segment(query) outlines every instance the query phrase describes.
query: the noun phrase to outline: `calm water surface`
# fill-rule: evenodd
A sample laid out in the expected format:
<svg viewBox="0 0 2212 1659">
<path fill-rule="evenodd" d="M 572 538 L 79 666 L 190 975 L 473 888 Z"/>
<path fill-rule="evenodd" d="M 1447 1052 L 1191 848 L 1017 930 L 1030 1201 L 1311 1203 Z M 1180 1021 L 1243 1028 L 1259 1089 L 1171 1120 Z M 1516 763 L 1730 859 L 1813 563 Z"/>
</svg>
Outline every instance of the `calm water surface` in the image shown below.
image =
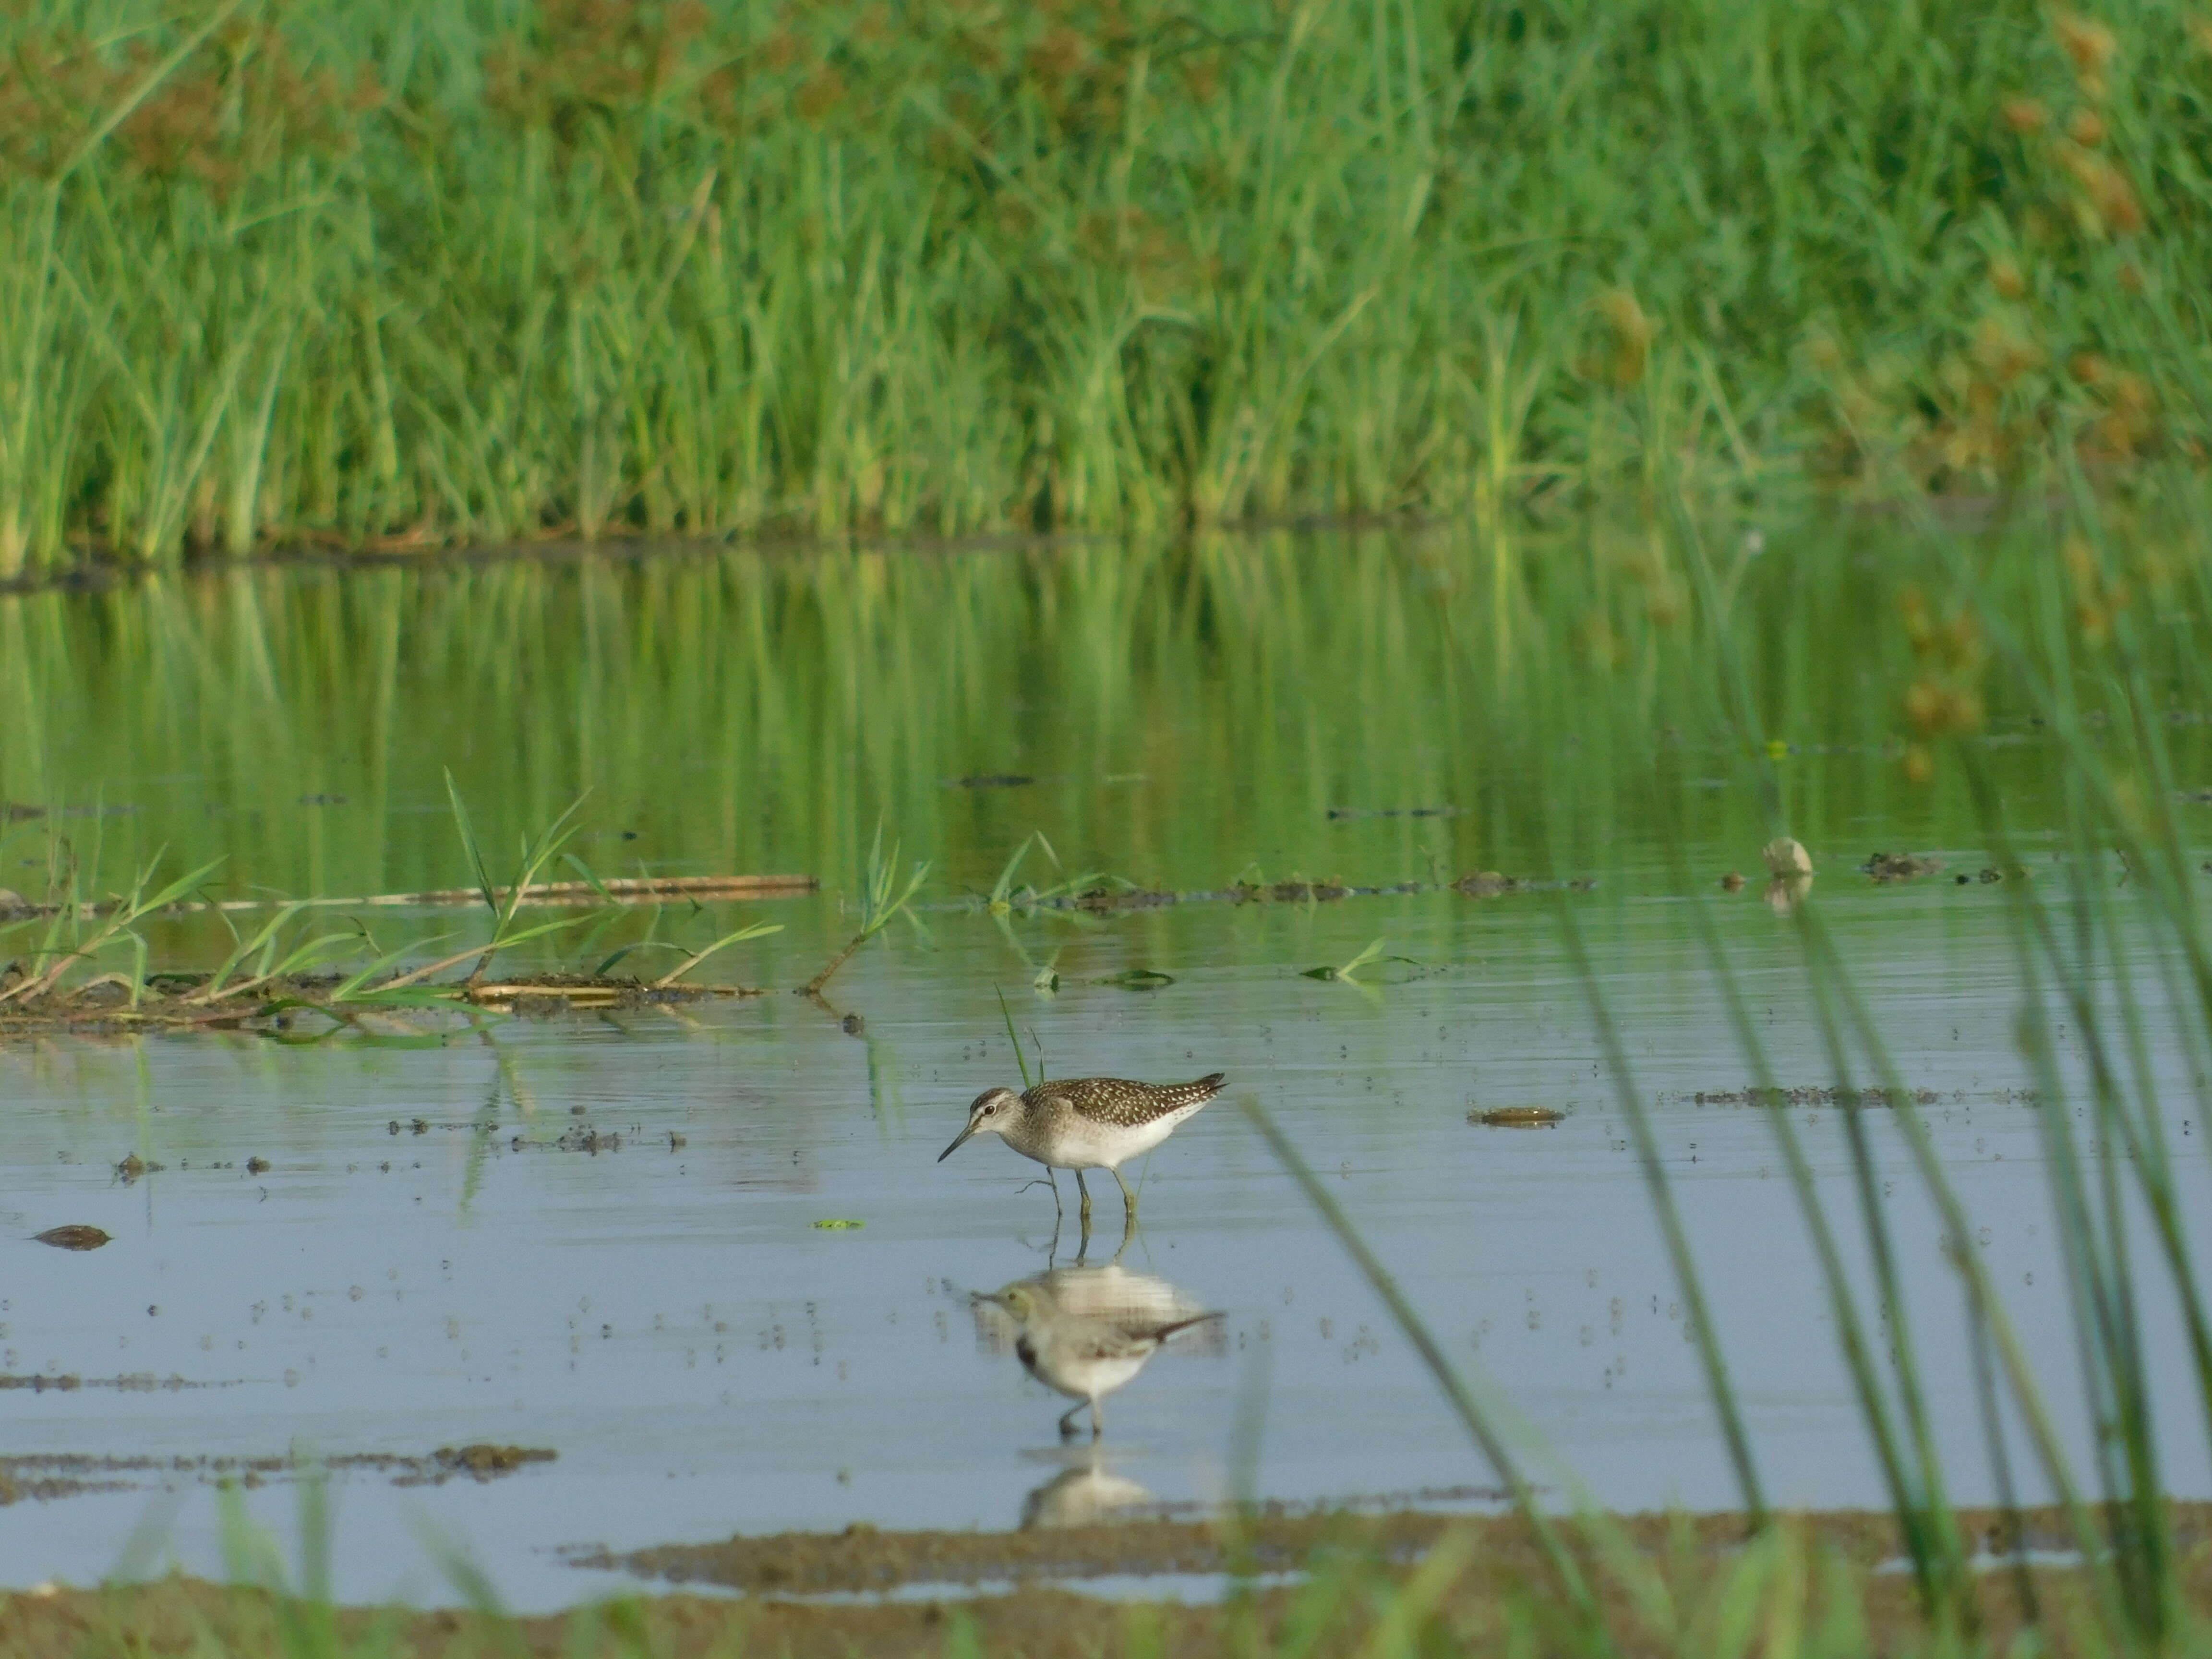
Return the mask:
<svg viewBox="0 0 2212 1659">
<path fill-rule="evenodd" d="M 832 986 L 832 1010 L 781 990 L 754 1000 L 514 1022 L 434 1042 L 238 1036 L 25 1042 L 0 1051 L 10 1133 L 0 1143 L 0 1372 L 184 1380 L 194 1386 L 0 1392 L 0 1454 L 418 1455 L 471 1441 L 558 1454 L 490 1483 L 335 1480 L 339 1589 L 453 1600 L 434 1557 L 457 1541 L 518 1607 L 544 1607 L 621 1581 L 562 1557 L 739 1532 L 878 1525 L 1004 1528 L 1065 1514 L 1077 1486 L 1172 1510 L 1230 1496 L 1478 1504 L 1490 1478 L 1387 1317 L 1236 1107 L 1272 1111 L 1517 1426 L 1534 1468 L 1561 1502 L 1735 1507 L 1732 1481 L 1583 988 L 1568 971 L 1553 906 L 1577 906 L 1680 1194 L 1772 1498 L 1838 1505 L 1882 1500 L 1766 1121 L 1744 1105 L 1698 1101 L 1747 1083 L 1690 938 L 1692 887 L 1715 903 L 1787 1083 L 1832 1079 L 1808 1017 L 1792 934 L 1759 898 L 1711 878 L 1755 865 L 1764 837 L 1724 742 L 1671 717 L 1656 694 L 1591 692 L 1563 649 L 1502 691 L 1442 685 L 1451 606 L 1423 599 L 1427 566 L 1386 550 L 1370 596 L 1407 631 L 1349 644 L 1340 614 L 1278 597 L 1269 652 L 1305 663 L 1370 662 L 1367 682 L 1291 674 L 1256 696 L 1248 659 L 1197 626 L 1163 643 L 1190 605 L 1189 573 L 1127 602 L 1111 626 L 1069 618 L 1057 584 L 1091 574 L 985 573 L 1030 595 L 981 662 L 910 671 L 905 700 L 793 714 L 823 661 L 747 665 L 732 634 L 697 695 L 640 667 L 647 623 L 711 608 L 648 566 L 602 605 L 585 648 L 632 665 L 590 688 L 453 706 L 480 668 L 417 644 L 424 591 L 393 599 L 381 673 L 353 695 L 374 610 L 332 624 L 320 664 L 265 653 L 255 705 L 226 653 L 238 646 L 237 593 L 83 599 L 45 617 L 30 732 L 0 744 L 0 778 L 16 801 L 46 800 L 7 844 L 20 862 L 61 828 L 234 855 L 218 879 L 340 893 L 464 880 L 441 770 L 488 778 L 497 846 L 529 826 L 524 803 L 587 785 L 587 854 L 600 868 L 802 868 L 823 876 L 821 896 L 697 914 L 624 916 L 602 941 L 711 938 L 742 915 L 786 930 L 732 951 L 730 978 L 787 987 L 851 930 L 840 891 L 879 817 L 937 865 L 921 927 L 896 927 Z M 2009 1040 L 2019 1003 L 2002 884 L 1956 884 L 1985 862 L 1942 792 L 1895 783 L 1879 730 L 1778 671 L 1805 738 L 1785 767 L 1794 823 L 1824 872 L 1817 885 L 2055 1392 L 2075 1364 L 2027 1080 Z M 1142 1170 L 1142 1225 L 1125 1243 L 1109 1181 L 1083 1248 L 1029 1164 L 985 1139 L 934 1162 L 981 1088 L 1018 1081 L 1001 992 L 1054 1075 L 1224 1072 L 1229 1090 Z M 1220 1326 L 1156 1358 L 1110 1405 L 1097 1455 L 1058 1444 L 1065 1401 L 1025 1379 L 971 1296 L 1079 1259 L 1162 1280 Z M 1358 884 L 1488 868 L 1595 882 L 1589 891 L 1186 906 L 1103 918 L 966 909 L 1032 828 L 1075 865 L 1180 885 L 1339 872 Z M 166 1540 L 149 1558 L 214 1571 L 221 1560 L 213 1486 L 192 1474 L 118 1474 L 127 1489 L 0 1507 L 0 1573 L 10 1583 L 108 1571 L 135 1527 Z M 1917 1334 L 1959 1497 L 1991 1496 L 1954 1279 L 1900 1146 L 1879 1121 Z M 871 684 L 943 641 L 941 588 L 977 579 L 957 561 L 878 616 L 841 671 Z M 1991 746 L 2032 839 L 2055 770 L 2031 732 Z M 647 725 L 595 751 L 597 721 L 657 684 L 682 741 L 657 752 Z M 964 711 L 926 752 L 878 739 L 971 673 Z M 1942 874 L 1877 888 L 1850 871 L 1867 852 L 1905 845 L 1944 857 Z M 1848 1213 L 1840 1118 L 1796 1109 L 1838 1213 Z M 131 672 L 119 640 L 161 637 L 135 738 L 118 713 Z M 1299 972 L 1376 940 L 1396 961 L 1345 985 Z M 2167 1436 L 2178 1489 L 2212 1490 L 2193 1425 Z M 204 918 L 156 934 L 164 959 L 221 954 Z M 247 1494 L 252 1516 L 283 1534 L 295 1502 L 283 1482 Z M 1469 1115 L 1505 1105 L 1565 1114 L 1536 1130 L 1482 1127 Z M 115 1236 L 74 1255 L 27 1241 L 65 1222 Z M 403 912 L 375 921 L 386 941 L 473 921 Z M 1688 758 L 1631 770 L 1624 732 Z M 260 762 L 222 687 L 270 723 Z M 748 581 L 802 580 L 696 567 L 726 599 Z M 2155 1050 L 2152 1063 L 2180 1103 L 2187 1057 Z M 1146 993 L 1102 982 L 1133 966 L 1173 979 Z M 553 666 L 583 635 L 536 640 L 529 659 Z M 2178 1333 L 2154 1328 L 2163 1361 L 2186 1376 Z M 977 773 L 1033 776 L 1026 785 L 962 788 Z M 264 611 L 306 602 L 282 586 L 258 594 Z"/>
</svg>

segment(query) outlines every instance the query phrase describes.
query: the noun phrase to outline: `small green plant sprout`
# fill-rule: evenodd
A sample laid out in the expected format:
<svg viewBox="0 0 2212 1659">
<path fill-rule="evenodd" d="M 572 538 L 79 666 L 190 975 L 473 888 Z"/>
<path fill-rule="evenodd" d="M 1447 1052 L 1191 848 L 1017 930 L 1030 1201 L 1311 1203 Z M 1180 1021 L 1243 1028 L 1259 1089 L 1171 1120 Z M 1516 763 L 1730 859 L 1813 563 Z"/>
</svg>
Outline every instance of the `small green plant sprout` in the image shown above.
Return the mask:
<svg viewBox="0 0 2212 1659">
<path fill-rule="evenodd" d="M 697 950 L 690 951 L 677 966 L 650 982 L 653 989 L 668 989 L 708 959 L 728 946 L 782 931 L 783 923 L 754 922 L 721 936 Z M 617 948 L 599 963 L 592 978 L 604 980 L 623 959 L 647 950 L 680 951 L 685 948 L 673 941 L 647 939 Z"/>
<path fill-rule="evenodd" d="M 35 1000 L 54 993 L 70 969 L 121 945 L 133 951 L 134 971 L 129 975 L 106 975 L 101 983 L 118 979 L 130 988 L 134 1009 L 143 990 L 147 947 L 136 926 L 148 916 L 165 909 L 197 888 L 216 866 L 211 862 L 159 889 L 152 889 L 153 875 L 161 856 L 158 853 L 136 876 L 129 890 L 103 907 L 85 904 L 76 890 L 75 866 L 71 864 L 68 894 L 49 920 L 40 945 L 29 954 L 34 968 L 14 986 L 0 991 L 0 1005 Z"/>
<path fill-rule="evenodd" d="M 1106 878 L 1098 872 L 1066 876 L 1053 847 L 1042 831 L 1035 831 L 1018 845 L 1007 861 L 985 900 L 985 908 L 991 915 L 1003 916 L 1016 909 L 1032 910 L 1045 902 L 1086 890 Z M 1063 878 L 1042 890 L 1030 884 L 1016 884 L 1017 874 L 1032 845 L 1040 848 Z"/>
<path fill-rule="evenodd" d="M 1014 908 L 1016 891 L 1014 881 L 1020 866 L 1032 845 L 1042 844 L 1045 853 L 1057 868 L 1058 860 L 1049 843 L 1040 832 L 1034 832 L 1018 846 L 1003 867 L 987 897 L 986 908 L 993 915 L 1004 915 Z"/>
<path fill-rule="evenodd" d="M 783 931 L 781 923 L 754 922 L 724 935 L 689 955 L 677 967 L 653 981 L 653 989 L 667 989 L 709 957 L 728 946 Z"/>
<path fill-rule="evenodd" d="M 345 931 L 294 940 L 288 945 L 282 938 L 284 929 L 310 906 L 302 901 L 285 904 L 251 937 L 240 937 L 233 927 L 234 950 L 198 992 L 181 999 L 186 1006 L 204 1006 L 224 1000 L 241 998 L 268 985 L 299 976 L 356 945 L 362 935 Z M 228 917 L 219 909 L 216 914 L 229 927 Z"/>
<path fill-rule="evenodd" d="M 580 797 L 542 832 L 522 841 L 518 867 L 511 884 L 504 890 L 495 887 L 465 803 L 449 770 L 445 779 L 457 830 L 477 881 L 477 890 L 493 920 L 493 934 L 488 942 L 434 961 L 373 988 L 379 997 L 419 984 L 438 972 L 475 957 L 476 963 L 462 988 L 464 995 L 475 992 L 495 956 L 518 944 L 571 927 L 592 918 L 569 916 L 526 927 L 517 927 L 517 916 L 529 890 L 575 831 L 574 818 L 581 805 Z M 358 982 L 347 982 L 359 991 Z"/>
<path fill-rule="evenodd" d="M 861 896 L 861 924 L 860 929 L 814 978 L 798 989 L 799 994 L 818 998 L 826 984 L 858 950 L 908 908 L 931 865 L 927 861 L 917 861 L 901 886 L 896 872 L 899 859 L 899 843 L 895 838 L 886 854 L 880 820 L 872 842 Z"/>
<path fill-rule="evenodd" d="M 1302 971 L 1302 976 L 1317 980 L 1358 983 L 1359 970 L 1376 963 L 1398 963 L 1417 967 L 1420 965 L 1412 958 L 1401 956 L 1386 956 L 1382 953 L 1386 939 L 1378 936 L 1350 960 L 1340 965 L 1321 965 Z"/>
</svg>

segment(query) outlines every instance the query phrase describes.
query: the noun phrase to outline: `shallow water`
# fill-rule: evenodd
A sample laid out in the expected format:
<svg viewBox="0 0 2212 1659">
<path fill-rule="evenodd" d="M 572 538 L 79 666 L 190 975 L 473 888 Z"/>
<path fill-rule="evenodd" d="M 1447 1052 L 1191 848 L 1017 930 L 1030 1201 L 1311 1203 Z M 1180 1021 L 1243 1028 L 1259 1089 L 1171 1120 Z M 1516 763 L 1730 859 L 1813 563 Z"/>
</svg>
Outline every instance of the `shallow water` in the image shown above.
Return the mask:
<svg viewBox="0 0 2212 1659">
<path fill-rule="evenodd" d="M 999 1528 L 1109 1504 L 1152 1512 L 1224 1500 L 1477 1502 L 1492 1479 L 1396 1329 L 1237 1109 L 1246 1097 L 1272 1111 L 1519 1433 L 1550 1493 L 1627 1508 L 1739 1504 L 1639 1171 L 1552 907 L 1576 906 L 1664 1145 L 1772 1499 L 1787 1504 L 1879 1505 L 1883 1498 L 1770 1127 L 1756 1109 L 1695 1098 L 1746 1086 L 1683 909 L 1690 888 L 1711 896 L 1789 1085 L 1833 1081 L 1804 1004 L 1792 935 L 1751 890 L 1723 896 L 1711 878 L 1757 865 L 1758 822 L 1717 742 L 1655 797 L 1616 761 L 1541 772 L 1452 752 L 1301 741 L 1304 716 L 1261 735 L 1231 665 L 1199 639 L 1170 664 L 1121 661 L 1109 692 L 1031 678 L 1044 738 L 907 757 L 900 792 L 933 803 L 906 851 L 939 860 L 938 900 L 988 881 L 1028 828 L 1045 827 L 1098 862 L 1186 886 L 1298 868 L 1379 884 L 1489 866 L 1594 881 L 1589 890 L 1179 907 L 1104 917 L 937 908 L 855 957 L 821 1009 L 795 996 L 504 1024 L 430 1044 L 343 1038 L 295 1048 L 247 1036 L 30 1042 L 1 1050 L 0 1235 L 92 1224 L 114 1237 L 94 1252 L 6 1244 L 0 1371 L 208 1385 L 0 1392 L 0 1454 L 177 1457 L 407 1454 L 482 1441 L 558 1453 L 493 1480 L 404 1485 L 360 1469 L 337 1475 L 337 1586 L 345 1596 L 453 1600 L 437 1555 L 464 1546 L 515 1607 L 551 1607 L 629 1581 L 569 1565 L 562 1552 L 847 1525 Z M 2042 1375 L 2067 1400 L 2075 1364 L 2028 1084 L 2010 1042 L 2018 996 L 2001 884 L 1954 881 L 1987 860 L 1955 833 L 1956 805 L 1890 790 L 1878 744 L 1810 744 L 1789 763 L 1825 906 L 1928 1118 Z M 1222 1321 L 1175 1341 L 1109 1402 L 1099 1449 L 1058 1443 L 1062 1400 L 1026 1379 L 970 1296 L 1077 1261 L 1083 1241 L 1024 1161 L 989 1139 L 934 1162 L 980 1088 L 1018 1081 L 999 994 L 1054 1075 L 1231 1076 L 1230 1090 L 1148 1160 L 1139 1230 L 1125 1246 L 1109 1178 L 1085 1260 L 1156 1277 Z M 742 829 L 687 797 L 645 869 L 810 868 L 832 891 L 746 908 L 786 931 L 732 952 L 731 978 L 795 984 L 851 929 L 839 898 L 877 805 L 824 751 L 765 782 L 774 823 Z M 319 866 L 313 836 L 238 842 L 327 892 L 465 879 L 424 777 L 443 740 L 336 697 L 325 785 L 354 850 Z M 112 1567 L 135 1526 L 164 1540 L 134 1564 L 218 1566 L 216 1498 L 204 1479 L 139 1474 L 121 1491 L 0 1507 L 0 1578 L 88 1580 Z M 1881 1113 L 1873 1114 L 1954 1498 L 1995 1496 L 1941 1231 Z M 204 807 L 237 780 L 106 732 L 111 770 L 52 782 L 54 799 L 130 801 L 129 836 L 222 846 Z M 1993 745 L 2033 837 L 2055 779 L 2030 732 Z M 1841 1115 L 1794 1108 L 1838 1214 L 1850 1206 Z M 1879 846 L 1946 856 L 1937 877 L 1876 887 L 1849 867 Z M 2165 1438 L 2176 1492 L 2212 1491 L 2203 1447 L 2179 1417 Z M 1054 773 L 1049 797 L 947 786 L 988 764 Z M 1301 977 L 1381 938 L 1391 957 L 1364 987 Z M 1565 754 L 1633 702 L 1587 725 L 1527 723 L 1526 750 Z M 1259 747 L 1273 817 L 1249 818 L 1233 757 Z M 1536 1104 L 1565 1114 L 1547 1128 L 1482 1127 L 1472 1113 Z M 166 953 L 210 955 L 204 917 L 159 933 Z M 247 1508 L 283 1535 L 295 1500 L 276 1480 Z M 1437 818 L 1329 818 L 1328 808 L 1455 807 Z M 2191 1085 L 2185 1054 L 2153 1055 L 2177 1103 Z M 1173 977 L 1143 993 L 1101 982 L 1133 966 Z M 1120 768 L 1151 741 L 1143 805 Z M 2179 1335 L 2159 1325 L 2161 1364 L 2186 1377 Z M 666 920 L 709 937 L 738 909 Z M 540 715 L 572 737 L 590 720 L 567 707 Z M 594 779 L 588 754 L 535 773 Z M 1310 714 L 1328 694 L 1303 683 L 1282 694 Z M 2172 1130 L 2185 1153 L 2203 1136 L 2178 1104 Z M 379 929 L 472 925 L 404 914 Z M 1656 849 L 1680 841 L 1695 883 Z M 1243 739 L 1208 762 L 1205 733 Z M 633 744 L 611 769 L 644 776 Z"/>
</svg>

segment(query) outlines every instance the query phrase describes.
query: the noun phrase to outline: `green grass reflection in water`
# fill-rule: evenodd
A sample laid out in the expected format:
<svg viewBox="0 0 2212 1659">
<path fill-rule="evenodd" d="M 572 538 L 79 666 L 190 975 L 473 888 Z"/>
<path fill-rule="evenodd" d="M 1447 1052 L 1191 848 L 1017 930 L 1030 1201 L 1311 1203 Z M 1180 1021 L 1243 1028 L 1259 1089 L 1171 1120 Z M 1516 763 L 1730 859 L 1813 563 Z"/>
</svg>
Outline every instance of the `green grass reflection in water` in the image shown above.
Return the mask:
<svg viewBox="0 0 2212 1659">
<path fill-rule="evenodd" d="M 6 852 L 22 884 L 49 829 L 120 867 L 163 848 L 179 869 L 219 858 L 223 890 L 325 896 L 459 885 L 470 874 L 450 826 L 442 772 L 460 781 L 486 847 L 503 852 L 587 794 L 580 850 L 603 875 L 805 870 L 845 888 L 879 819 L 935 867 L 937 892 L 987 891 L 1012 848 L 1040 829 L 1071 867 L 1186 888 L 1253 873 L 1392 882 L 1485 869 L 1593 871 L 1671 842 L 1735 866 L 1765 838 L 1714 676 L 1711 629 L 1679 607 L 1680 552 L 1659 538 L 1601 526 L 1533 556 L 1501 604 L 1492 589 L 1492 550 L 1455 533 L 1254 538 L 939 555 L 843 552 L 790 560 L 744 552 L 605 561 L 444 564 L 340 574 L 307 568 L 157 579 L 101 592 L 0 598 L 0 693 L 21 715 L 0 732 L 0 799 L 51 816 L 15 823 Z M 1933 568 L 1900 532 L 1858 526 L 1803 534 L 1730 568 L 1730 630 L 1745 654 L 1765 730 L 1795 750 L 1779 767 L 1789 820 L 1808 843 L 1840 851 L 1869 833 L 1942 847 L 1976 840 L 1963 783 L 1949 774 L 1917 787 L 1900 775 L 1901 692 L 1913 669 L 1895 598 Z M 1998 696 L 1990 751 L 2021 832 L 2046 824 L 2050 765 Z M 2194 694 L 2183 629 L 2168 629 L 2154 668 L 2179 703 Z"/>
</svg>

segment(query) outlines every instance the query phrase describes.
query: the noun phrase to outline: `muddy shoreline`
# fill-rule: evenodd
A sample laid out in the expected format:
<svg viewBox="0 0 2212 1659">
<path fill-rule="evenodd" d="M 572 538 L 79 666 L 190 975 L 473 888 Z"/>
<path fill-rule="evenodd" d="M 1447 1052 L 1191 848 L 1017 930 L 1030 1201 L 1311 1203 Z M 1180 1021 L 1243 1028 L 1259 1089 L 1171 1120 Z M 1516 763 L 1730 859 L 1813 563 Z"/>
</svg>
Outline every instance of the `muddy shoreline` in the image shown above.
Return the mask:
<svg viewBox="0 0 2212 1659">
<path fill-rule="evenodd" d="M 1478 1516 L 1429 1510 L 1297 1509 L 1265 1505 L 1198 1520 L 1150 1518 L 1006 1531 L 884 1530 L 860 1522 L 835 1533 L 793 1532 L 617 1553 L 599 1548 L 565 1553 L 576 1567 L 623 1571 L 641 1578 L 772 1595 L 884 1592 L 919 1585 L 966 1586 L 1168 1574 L 1273 1574 L 1299 1571 L 1320 1555 L 1360 1551 L 1397 1566 L 1413 1563 L 1449 1533 L 1468 1534 L 1481 1560 L 1522 1560 L 1536 1574 L 1542 1559 L 1526 1523 L 1515 1514 Z M 1607 1517 L 1605 1523 L 1641 1552 L 1673 1550 L 1718 1557 L 1738 1549 L 1752 1530 L 1743 1514 L 1642 1514 Z M 1896 1559 L 1904 1548 L 1893 1517 L 1885 1510 L 1834 1510 L 1792 1514 L 1790 1525 L 1867 1569 Z M 1999 1509 L 1957 1511 L 1961 1534 L 1992 1557 L 2021 1548 L 2044 1553 L 2071 1550 L 2071 1535 L 2061 1510 L 2039 1508 L 2009 1516 Z M 2174 1504 L 2176 1541 L 2183 1547 L 2212 1539 L 2212 1504 Z"/>
<path fill-rule="evenodd" d="M 1254 1573 L 1273 1551 L 1296 1551 L 1312 1583 L 1256 1586 L 1219 1602 L 1108 1600 L 1024 1576 L 1003 1593 L 808 1603 L 790 1595 L 615 1596 L 559 1614 L 509 1620 L 489 1613 L 377 1607 L 318 1608 L 258 1589 L 179 1577 L 87 1590 L 52 1583 L 0 1595 L 0 1654 L 8 1659 L 217 1650 L 247 1659 L 281 1659 L 307 1617 L 351 1651 L 359 1644 L 434 1659 L 491 1652 L 575 1659 L 604 1652 L 684 1659 L 740 1651 L 800 1659 L 842 1659 L 949 1651 L 1040 1659 L 1095 1659 L 1121 1652 L 1172 1656 L 1285 1650 L 1330 1656 L 1373 1652 L 1373 1595 L 1410 1582 L 1436 1543 L 1449 1538 L 1462 1563 L 1426 1620 L 1457 1651 L 1492 1651 L 1553 1621 L 1541 1602 L 1548 1572 L 1528 1530 L 1516 1517 L 1474 1518 L 1409 1512 L 1382 1516 L 1248 1516 L 1233 1527 L 1163 1522 L 1082 1529 L 1097 1535 L 888 1534 L 858 1527 L 842 1534 L 728 1540 L 727 1560 L 816 1562 L 816 1578 L 853 1577 L 890 1565 L 942 1571 L 949 1551 L 979 1563 L 1109 1561 L 1126 1572 L 1134 1555 L 1158 1559 L 1157 1525 L 1208 1537 L 1222 1566 Z M 1652 1629 L 1649 1605 L 1620 1575 L 1630 1556 L 1687 1612 L 1727 1593 L 1747 1531 L 1743 1516 L 1643 1514 L 1588 1522 L 1574 1552 L 1593 1579 L 1598 1609 L 1622 1656 L 1679 1653 L 1680 1632 Z M 1827 1565 L 1809 1610 L 1848 1619 L 1871 1652 L 1913 1650 L 1930 1637 L 1908 1573 L 1873 1570 L 1896 1557 L 1898 1530 L 1887 1513 L 1832 1511 L 1778 1517 L 1791 1559 Z M 2078 1573 L 2045 1564 L 1978 1575 L 1976 1617 L 1986 1651 L 2003 1651 L 2017 1631 L 2023 1579 L 2054 1609 L 2079 1595 Z M 1968 1537 L 1988 1546 L 2013 1538 L 2042 1549 L 2062 1535 L 2056 1511 L 2029 1511 L 2014 1525 L 1999 1511 L 1965 1510 L 1956 1517 Z M 2172 1507 L 2191 1601 L 2201 1605 L 2206 1587 L 2207 1505 Z M 1314 1583 L 1337 1589 L 1317 1614 Z"/>
</svg>

